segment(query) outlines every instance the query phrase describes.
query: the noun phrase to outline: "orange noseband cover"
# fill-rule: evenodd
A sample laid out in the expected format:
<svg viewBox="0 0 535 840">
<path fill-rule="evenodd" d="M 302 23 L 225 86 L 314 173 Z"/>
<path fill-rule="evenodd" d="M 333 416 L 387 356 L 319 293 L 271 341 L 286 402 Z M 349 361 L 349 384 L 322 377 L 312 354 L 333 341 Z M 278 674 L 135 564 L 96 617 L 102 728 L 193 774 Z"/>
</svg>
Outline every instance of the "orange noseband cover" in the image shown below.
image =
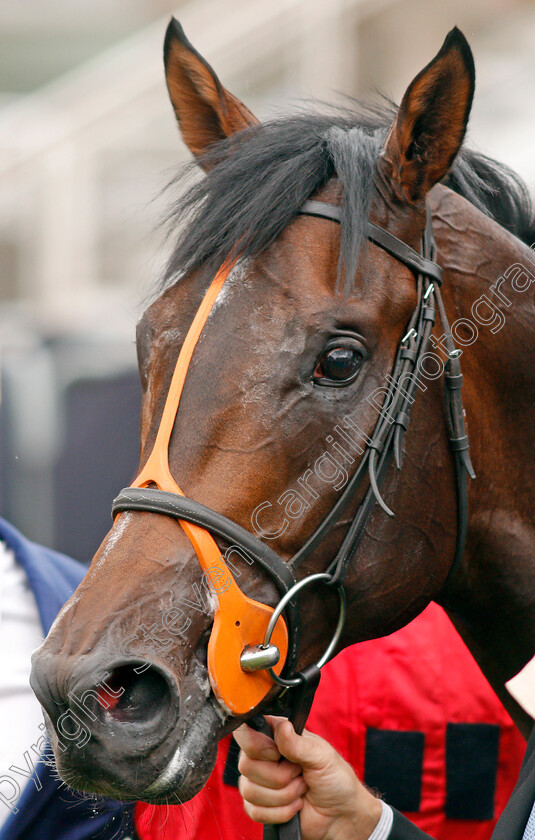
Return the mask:
<svg viewBox="0 0 535 840">
<path fill-rule="evenodd" d="M 236 583 L 215 541 L 209 531 L 187 521 L 179 520 L 196 553 L 206 581 L 217 598 L 217 606 L 208 646 L 208 668 L 211 685 L 217 700 L 232 714 L 241 715 L 250 711 L 261 702 L 274 684 L 267 671 L 245 672 L 241 669 L 240 656 L 245 646 L 262 643 L 273 609 L 244 595 Z M 170 440 L 190 362 L 200 335 L 220 291 L 232 268 L 227 263 L 219 270 L 207 291 L 188 332 L 178 358 L 164 407 L 154 446 L 147 461 L 131 486 L 140 488 L 155 484 L 158 489 L 185 495 L 171 475 L 168 458 Z M 281 658 L 274 670 L 279 675 L 286 659 L 288 644 L 287 628 L 281 616 L 276 625 L 271 641 L 280 649 Z"/>
</svg>

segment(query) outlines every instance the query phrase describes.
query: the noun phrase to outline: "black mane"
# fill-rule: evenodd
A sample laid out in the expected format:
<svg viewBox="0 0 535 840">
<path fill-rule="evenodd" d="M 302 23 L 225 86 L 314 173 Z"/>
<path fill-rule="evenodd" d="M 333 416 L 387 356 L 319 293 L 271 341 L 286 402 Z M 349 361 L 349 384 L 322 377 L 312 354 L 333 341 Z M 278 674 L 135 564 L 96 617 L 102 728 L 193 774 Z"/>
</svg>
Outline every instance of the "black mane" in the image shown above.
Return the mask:
<svg viewBox="0 0 535 840">
<path fill-rule="evenodd" d="M 230 256 L 253 257 L 269 247 L 295 216 L 302 203 L 336 174 L 341 182 L 344 196 L 340 269 L 349 279 L 354 276 L 371 203 L 375 163 L 395 113 L 395 106 L 363 107 L 355 103 L 355 110 L 336 108 L 326 112 L 300 113 L 259 124 L 213 146 L 201 161 L 208 171 L 206 176 L 187 187 L 172 208 L 168 218 L 174 231 L 179 228 L 178 238 L 163 279 L 164 286 L 186 272 L 204 266 L 213 272 Z M 530 196 L 524 182 L 508 167 L 470 149 L 462 149 L 443 182 L 530 246 L 535 239 L 535 220 Z M 182 183 L 184 172 L 175 182 Z M 185 168 L 190 174 L 194 165 Z"/>
</svg>

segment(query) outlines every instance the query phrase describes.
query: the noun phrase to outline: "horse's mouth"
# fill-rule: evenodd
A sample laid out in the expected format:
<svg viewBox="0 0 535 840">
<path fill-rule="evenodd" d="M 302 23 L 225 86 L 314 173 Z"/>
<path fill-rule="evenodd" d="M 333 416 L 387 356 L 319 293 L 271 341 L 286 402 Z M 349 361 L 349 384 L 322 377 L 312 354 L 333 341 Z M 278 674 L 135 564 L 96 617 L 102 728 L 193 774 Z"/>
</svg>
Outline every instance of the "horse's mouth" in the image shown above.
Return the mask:
<svg viewBox="0 0 535 840">
<path fill-rule="evenodd" d="M 168 802 L 171 797 L 175 797 L 182 801 L 189 800 L 203 787 L 214 766 L 217 754 L 217 746 L 221 731 L 221 716 L 211 696 L 204 705 L 183 740 L 177 747 L 167 766 L 160 774 L 145 790 L 141 798 L 145 801 L 155 803 Z"/>
<path fill-rule="evenodd" d="M 45 655 L 37 657 L 32 675 L 32 685 L 44 708 L 49 739 L 56 761 L 56 769 L 65 783 L 77 790 L 121 800 L 140 800 L 155 803 L 188 800 L 203 787 L 215 764 L 218 740 L 239 722 L 225 713 L 213 695 L 204 658 L 196 655 L 190 658 L 180 677 L 164 663 L 152 662 L 148 670 L 136 660 L 126 663 L 121 659 L 114 664 L 107 659 L 109 671 L 102 664 L 102 654 L 93 653 L 90 660 L 78 664 L 78 675 L 67 668 L 72 680 L 58 688 L 61 669 Z"/>
<path fill-rule="evenodd" d="M 223 725 L 222 712 L 211 695 L 205 701 L 194 717 L 189 722 L 181 739 L 178 729 L 176 737 L 167 737 L 163 743 L 147 755 L 140 744 L 139 755 L 137 759 L 131 754 L 127 758 L 121 757 L 115 749 L 103 749 L 102 739 L 90 739 L 80 750 L 75 747 L 63 753 L 57 747 L 57 739 L 53 730 L 50 738 L 56 757 L 57 770 L 64 781 L 71 787 L 84 793 L 96 794 L 119 800 L 139 800 L 156 804 L 165 804 L 173 801 L 182 802 L 190 799 L 203 787 L 213 769 L 217 755 L 217 745 L 222 733 Z"/>
</svg>

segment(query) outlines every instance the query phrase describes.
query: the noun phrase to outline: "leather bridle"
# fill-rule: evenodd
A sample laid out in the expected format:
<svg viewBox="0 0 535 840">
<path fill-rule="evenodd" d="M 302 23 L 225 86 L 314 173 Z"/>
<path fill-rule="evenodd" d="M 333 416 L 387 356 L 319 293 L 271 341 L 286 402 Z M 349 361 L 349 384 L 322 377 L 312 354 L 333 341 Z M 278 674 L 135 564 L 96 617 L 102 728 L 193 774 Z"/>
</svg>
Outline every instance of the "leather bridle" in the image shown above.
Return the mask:
<svg viewBox="0 0 535 840">
<path fill-rule="evenodd" d="M 428 208 L 420 254 L 387 231 L 368 221 L 367 238 L 411 269 L 415 273 L 417 302 L 398 350 L 381 412 L 358 466 L 335 504 L 305 543 L 287 563 L 270 547 L 236 523 L 214 510 L 184 496 L 170 475 L 165 487 L 144 467 L 133 486 L 121 491 L 113 503 L 113 515 L 128 511 L 141 511 L 162 514 L 178 519 L 192 540 L 203 569 L 207 567 L 186 527 L 208 532 L 240 548 L 244 554 L 270 575 L 282 598 L 276 610 L 261 604 L 266 611 L 261 621 L 265 631 L 258 637 L 245 640 L 241 635 L 240 669 L 245 680 L 262 678 L 260 703 L 273 685 L 272 679 L 286 688 L 292 688 L 296 698 L 290 713 L 297 731 L 303 728 L 319 678 L 320 669 L 334 651 L 342 630 L 345 611 L 344 580 L 356 554 L 368 520 L 376 501 L 388 515 L 394 515 L 382 499 L 380 491 L 393 456 L 398 470 L 402 465 L 403 443 L 437 312 L 441 320 L 447 357 L 444 369 L 447 425 L 454 464 L 457 496 L 457 541 L 450 576 L 462 557 L 467 532 L 468 512 L 467 476 L 475 477 L 470 458 L 461 397 L 462 376 L 460 366 L 460 351 L 456 349 L 441 295 L 443 272 L 437 263 L 431 216 Z M 296 673 L 299 639 L 298 592 L 309 583 L 325 583 L 339 592 L 340 614 L 335 634 L 321 661 Z M 369 478 L 369 485 L 340 546 L 326 572 L 305 577 L 296 583 L 295 573 L 329 533 L 352 502 L 366 473 Z M 253 709 L 241 709 L 238 697 L 224 696 L 218 682 L 223 672 L 213 673 L 217 660 L 226 653 L 220 649 L 209 661 L 210 680 L 216 696 L 233 714 L 243 714 Z M 341 207 L 310 200 L 304 203 L 299 213 L 341 223 Z M 279 644 L 272 645 L 271 634 L 275 631 L 283 648 L 285 628 L 288 632 L 286 659 L 275 668 Z M 180 394 L 166 422 L 172 430 Z M 181 384 L 206 315 L 194 338 Z M 223 557 L 219 556 L 219 570 L 232 577 Z M 218 281 L 220 290 L 232 266 L 227 266 Z M 229 693 L 242 690 L 231 683 Z M 291 821 L 288 836 L 298 836 L 295 827 L 290 832 Z M 236 667 L 228 660 L 223 669 Z M 226 610 L 219 597 L 220 613 Z M 216 288 L 209 310 L 217 297 Z M 181 363 L 182 350 L 176 365 Z M 240 632 L 245 632 L 241 621 Z"/>
</svg>

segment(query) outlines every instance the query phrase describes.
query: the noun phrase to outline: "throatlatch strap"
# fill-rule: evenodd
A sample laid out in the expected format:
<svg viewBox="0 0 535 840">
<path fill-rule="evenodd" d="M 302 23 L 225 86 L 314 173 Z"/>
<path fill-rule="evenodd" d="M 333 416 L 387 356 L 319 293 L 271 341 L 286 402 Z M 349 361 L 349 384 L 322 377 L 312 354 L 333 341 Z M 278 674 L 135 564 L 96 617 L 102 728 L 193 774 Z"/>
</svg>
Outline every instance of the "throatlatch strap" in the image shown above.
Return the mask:
<svg viewBox="0 0 535 840">
<path fill-rule="evenodd" d="M 456 350 L 441 295 L 443 275 L 442 269 L 436 262 L 436 245 L 434 240 L 431 211 L 426 203 L 426 221 L 422 244 L 423 253 L 419 254 L 404 242 L 372 222 L 368 222 L 367 236 L 373 242 L 416 272 L 418 303 L 408 326 L 406 336 L 409 346 L 401 345 L 385 400 L 388 410 L 382 412 L 365 455 L 341 496 L 320 525 L 290 562 L 294 569 L 314 550 L 352 498 L 359 484 L 367 462 L 371 485 L 329 570 L 333 575 L 333 582 L 339 583 L 343 578 L 354 555 L 373 505 L 376 500 L 387 513 L 391 513 L 381 498 L 379 489 L 389 463 L 392 446 L 397 467 L 401 468 L 403 439 L 406 433 L 418 379 L 418 360 L 426 351 L 435 319 L 435 302 L 444 329 L 448 359 L 445 370 L 446 400 L 446 412 L 455 472 L 457 504 L 457 538 L 454 559 L 448 575 L 448 580 L 457 568 L 464 551 L 468 524 L 468 496 L 467 477 L 475 478 L 469 452 L 469 442 L 465 427 L 461 391 L 462 379 L 459 357 L 460 353 Z M 302 205 L 300 213 L 341 223 L 343 210 L 338 206 L 311 200 Z M 405 380 L 410 373 L 410 384 L 406 390 L 396 388 L 397 383 Z M 395 417 L 393 427 L 389 427 L 389 417 Z"/>
</svg>

